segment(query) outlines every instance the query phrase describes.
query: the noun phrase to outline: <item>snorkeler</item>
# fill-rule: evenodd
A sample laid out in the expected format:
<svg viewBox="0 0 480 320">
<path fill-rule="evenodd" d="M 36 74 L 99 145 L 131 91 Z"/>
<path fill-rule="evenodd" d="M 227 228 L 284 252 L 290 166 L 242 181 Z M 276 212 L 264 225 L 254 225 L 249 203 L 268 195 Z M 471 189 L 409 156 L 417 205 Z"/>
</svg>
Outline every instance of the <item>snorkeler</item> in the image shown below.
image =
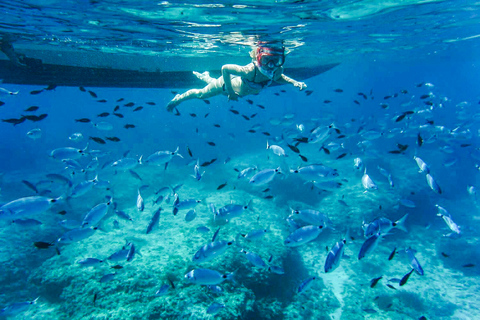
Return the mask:
<svg viewBox="0 0 480 320">
<path fill-rule="evenodd" d="M 305 83 L 297 81 L 283 74 L 283 66 L 285 59 L 285 48 L 258 46 L 256 50 L 252 50 L 250 54 L 253 61 L 249 65 L 242 66 L 231 64 L 224 65 L 221 70 L 223 75 L 218 78 L 211 78 L 208 72 L 201 73 L 193 72 L 199 79 L 208 83 L 203 89 L 192 89 L 182 94 L 178 94 L 167 104 L 167 111 L 172 112 L 174 108 L 184 101 L 196 98 L 199 99 L 206 99 L 221 94 L 227 95 L 229 100 L 237 101 L 239 97 L 259 94 L 262 90 L 270 85 L 274 82 L 281 84 L 285 84 L 290 83 L 301 90 L 307 87 Z"/>
</svg>

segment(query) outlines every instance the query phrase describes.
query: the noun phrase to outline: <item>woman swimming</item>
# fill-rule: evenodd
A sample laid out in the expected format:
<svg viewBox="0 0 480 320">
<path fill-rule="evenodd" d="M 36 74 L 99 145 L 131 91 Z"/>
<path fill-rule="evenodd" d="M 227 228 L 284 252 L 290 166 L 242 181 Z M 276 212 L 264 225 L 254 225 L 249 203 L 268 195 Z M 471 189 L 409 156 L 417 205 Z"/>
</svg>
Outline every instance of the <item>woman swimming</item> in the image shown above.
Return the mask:
<svg viewBox="0 0 480 320">
<path fill-rule="evenodd" d="M 237 101 L 239 97 L 259 94 L 262 90 L 270 85 L 274 82 L 281 84 L 285 84 L 290 83 L 301 90 L 307 87 L 305 83 L 297 81 L 283 74 L 283 66 L 285 59 L 285 48 L 258 46 L 256 50 L 253 50 L 250 54 L 253 60 L 250 64 L 243 66 L 232 64 L 227 64 L 222 67 L 222 76 L 215 78 L 210 77 L 208 72 L 201 73 L 193 72 L 199 79 L 208 83 L 203 89 L 192 89 L 182 94 L 178 94 L 167 104 L 167 110 L 170 112 L 183 101 L 193 99 L 206 99 L 221 94 L 227 95 L 229 100 Z"/>
</svg>

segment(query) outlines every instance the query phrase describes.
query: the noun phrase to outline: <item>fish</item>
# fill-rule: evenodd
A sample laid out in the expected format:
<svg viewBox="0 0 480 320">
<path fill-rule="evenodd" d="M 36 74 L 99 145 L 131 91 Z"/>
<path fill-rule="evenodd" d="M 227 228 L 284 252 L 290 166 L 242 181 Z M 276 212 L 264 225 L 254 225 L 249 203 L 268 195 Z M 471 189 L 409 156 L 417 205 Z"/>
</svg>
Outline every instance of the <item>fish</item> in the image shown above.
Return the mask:
<svg viewBox="0 0 480 320">
<path fill-rule="evenodd" d="M 82 223 L 82 228 L 83 228 L 88 225 L 89 226 L 97 226 L 99 223 L 106 215 L 108 213 L 109 207 L 113 201 L 112 197 L 108 202 L 99 204 L 92 208 L 85 216 Z"/>
<path fill-rule="evenodd" d="M 427 183 L 431 189 L 435 192 L 439 194 L 442 194 L 442 190 L 431 175 L 428 173 L 427 172 L 426 177 Z"/>
<path fill-rule="evenodd" d="M 375 278 L 371 280 L 370 281 L 370 288 L 374 288 L 377 284 L 383 277 L 384 276 L 380 276 L 380 277 Z"/>
<path fill-rule="evenodd" d="M 128 250 L 126 257 L 126 261 L 129 262 L 133 260 L 135 255 L 136 249 L 133 243 L 129 243 L 130 248 Z"/>
<path fill-rule="evenodd" d="M 420 158 L 416 156 L 414 156 L 414 160 L 416 161 L 417 165 L 419 168 L 419 173 L 425 172 L 423 173 L 429 174 L 430 172 L 429 166 Z"/>
<path fill-rule="evenodd" d="M 279 167 L 275 169 L 265 169 L 261 171 L 256 174 L 249 180 L 249 184 L 255 185 L 256 186 L 263 185 L 267 184 L 273 180 L 277 173 L 282 173 L 280 167 Z"/>
<path fill-rule="evenodd" d="M 313 143 L 311 144 L 318 143 L 322 143 L 330 137 L 331 133 L 331 126 L 323 126 L 315 128 L 312 132 L 311 132 L 309 137 L 308 138 L 308 143 Z"/>
<path fill-rule="evenodd" d="M 90 136 L 89 139 L 89 140 L 93 140 L 95 142 L 99 144 L 106 144 L 105 140 L 101 139 L 103 138 L 98 137 L 94 137 Z"/>
<path fill-rule="evenodd" d="M 342 154 L 336 157 L 336 160 L 340 159 L 346 156 L 348 154 L 346 153 L 342 153 Z"/>
<path fill-rule="evenodd" d="M 96 266 L 104 262 L 102 260 L 95 258 L 86 258 L 84 259 L 78 260 L 77 263 L 84 267 Z"/>
<path fill-rule="evenodd" d="M 69 231 L 68 231 L 61 236 L 57 241 L 58 244 L 68 244 L 80 241 L 85 239 L 93 235 L 97 229 L 96 227 L 90 227 L 86 228 L 80 227 L 81 228 L 76 228 Z"/>
<path fill-rule="evenodd" d="M 251 231 L 246 234 L 242 234 L 242 237 L 246 240 L 250 241 L 254 241 L 259 239 L 263 237 L 268 231 L 267 229 L 257 229 Z"/>
<path fill-rule="evenodd" d="M 14 118 L 6 119 L 2 119 L 2 122 L 4 122 L 12 124 L 15 126 L 19 124 L 24 122 L 26 119 L 26 117 L 23 117 L 22 115 L 22 117 L 18 119 Z"/>
<path fill-rule="evenodd" d="M 36 248 L 41 249 L 47 249 L 52 246 L 54 246 L 54 243 L 51 243 L 39 241 L 33 243 Z"/>
<path fill-rule="evenodd" d="M 203 263 L 211 261 L 225 253 L 227 249 L 233 245 L 235 241 L 214 241 L 215 235 L 212 241 L 201 247 L 193 256 L 192 261 L 196 263 Z"/>
<path fill-rule="evenodd" d="M 230 109 L 228 110 L 236 115 L 240 114 L 239 113 L 238 111 L 233 109 Z"/>
<path fill-rule="evenodd" d="M 416 251 L 413 249 L 409 247 L 410 248 L 405 249 L 405 253 L 406 252 L 411 265 L 416 272 L 416 273 L 420 275 L 424 275 L 424 273 L 423 269 L 415 256 Z"/>
<path fill-rule="evenodd" d="M 338 88 L 333 90 L 335 91 L 333 92 L 342 93 L 343 91 L 343 89 Z"/>
<path fill-rule="evenodd" d="M 328 254 L 325 262 L 324 269 L 325 273 L 327 273 L 333 271 L 339 266 L 344 253 L 344 247 L 346 243 L 346 238 L 347 240 L 348 236 L 347 234 L 343 239 L 343 240 L 337 242 L 332 248 Z"/>
<path fill-rule="evenodd" d="M 241 116 L 246 120 L 249 121 L 250 119 L 248 116 L 244 115 Z"/>
<path fill-rule="evenodd" d="M 475 264 L 469 263 L 467 264 L 462 265 L 462 267 L 466 268 L 470 268 L 475 267 Z"/>
<path fill-rule="evenodd" d="M 34 219 L 15 219 L 11 221 L 17 225 L 24 227 L 31 227 L 35 226 L 42 225 L 42 222 Z"/>
<path fill-rule="evenodd" d="M 406 284 L 410 276 L 413 272 L 416 269 L 412 269 L 411 271 L 404 276 L 402 278 L 399 283 L 400 286 L 402 286 Z"/>
<path fill-rule="evenodd" d="M 138 194 L 136 203 L 137 209 L 139 212 L 143 212 L 144 208 L 145 208 L 144 201 L 140 193 L 140 191 L 138 188 Z"/>
<path fill-rule="evenodd" d="M 90 119 L 86 118 L 83 118 L 79 119 L 75 119 L 75 122 L 86 123 L 90 123 L 91 121 Z"/>
<path fill-rule="evenodd" d="M 110 274 L 106 274 L 101 277 L 99 281 L 101 283 L 103 283 L 108 282 L 113 280 L 116 275 L 116 273 L 112 273 Z"/>
<path fill-rule="evenodd" d="M 405 232 L 409 232 L 408 231 L 405 226 L 406 220 L 409 214 L 405 214 L 402 218 L 395 222 L 393 222 L 386 218 L 379 218 L 368 224 L 363 224 L 362 228 L 364 229 L 364 237 L 368 238 L 378 233 L 386 234 L 393 228 L 397 228 Z"/>
<path fill-rule="evenodd" d="M 213 142 L 207 142 L 208 145 L 212 146 L 216 146 L 217 145 Z"/>
<path fill-rule="evenodd" d="M 105 99 L 100 99 L 102 100 L 97 100 L 97 102 L 101 103 L 105 103 L 108 101 Z"/>
<path fill-rule="evenodd" d="M 366 193 L 369 190 L 376 190 L 379 188 L 366 172 L 366 167 L 365 169 L 361 181 Z"/>
<path fill-rule="evenodd" d="M 196 213 L 195 209 L 191 209 L 193 210 L 188 211 L 186 215 L 185 216 L 185 220 L 186 222 L 190 222 L 194 220 L 196 217 Z"/>
<path fill-rule="evenodd" d="M 336 169 L 330 168 L 330 167 L 318 164 L 313 164 L 303 167 L 301 167 L 295 170 L 290 170 L 291 173 L 297 173 L 301 175 L 305 180 L 309 181 L 313 181 L 318 180 L 321 178 L 328 178 L 337 177 L 338 173 Z"/>
<path fill-rule="evenodd" d="M 38 193 L 38 191 L 35 185 L 28 181 L 24 180 L 22 180 L 22 183 L 26 184 L 25 185 L 36 193 Z"/>
<path fill-rule="evenodd" d="M 22 114 L 22 118 L 26 118 L 25 119 L 33 122 L 37 122 L 42 120 L 46 118 L 49 115 L 47 114 L 42 114 L 38 116 L 34 115 L 30 115 L 24 116 Z"/>
<path fill-rule="evenodd" d="M 121 141 L 120 138 L 116 137 L 105 137 L 105 139 L 106 139 L 113 142 L 117 142 Z"/>
<path fill-rule="evenodd" d="M 125 125 L 124 126 L 125 129 L 135 128 L 135 125 L 131 124 L 127 124 Z"/>
<path fill-rule="evenodd" d="M 308 162 L 308 158 L 300 154 L 299 153 L 299 157 L 300 157 L 302 161 L 307 162 Z"/>
<path fill-rule="evenodd" d="M 199 269 L 194 269 L 185 274 L 185 279 L 191 283 L 195 284 L 204 285 L 216 285 L 221 283 L 226 280 L 234 280 L 234 274 L 222 274 L 215 270 L 207 269 Z"/>
<path fill-rule="evenodd" d="M 396 246 L 390 254 L 388 258 L 389 261 L 393 259 L 397 251 L 396 250 Z"/>
<path fill-rule="evenodd" d="M 227 184 L 226 182 L 222 184 L 217 187 L 217 190 L 220 190 L 224 188 Z"/>
<path fill-rule="evenodd" d="M 296 230 L 287 237 L 284 241 L 284 245 L 290 247 L 295 247 L 300 246 L 316 239 L 323 230 L 324 226 L 323 225 L 317 226 L 312 225 L 308 225 L 300 228 Z"/>
<path fill-rule="evenodd" d="M 158 151 L 150 155 L 145 161 L 145 163 L 151 164 L 159 166 L 161 165 L 165 165 L 165 169 L 167 164 L 172 160 L 174 156 L 179 156 L 177 157 L 183 158 L 183 156 L 177 152 L 179 151 L 179 147 L 177 147 L 175 151 Z"/>
<path fill-rule="evenodd" d="M 215 315 L 221 311 L 221 310 L 225 308 L 225 306 L 226 305 L 215 302 L 208 307 L 206 313 L 208 314 Z"/>
<path fill-rule="evenodd" d="M 33 112 L 38 110 L 40 108 L 37 106 L 32 106 L 28 108 L 23 111 L 29 112 Z"/>
<path fill-rule="evenodd" d="M 126 107 L 132 107 L 136 104 L 134 102 L 130 102 L 123 105 Z"/>
<path fill-rule="evenodd" d="M 75 133 L 70 136 L 69 135 L 69 140 L 76 142 L 81 141 L 83 138 L 83 134 L 79 133 Z"/>
<path fill-rule="evenodd" d="M 306 90 L 305 92 L 306 96 L 310 96 L 313 92 L 313 90 Z"/>
<path fill-rule="evenodd" d="M 358 260 L 360 260 L 363 258 L 368 254 L 374 251 L 375 248 L 377 247 L 383 236 L 379 231 L 378 233 L 377 233 L 370 237 L 363 243 L 358 255 Z"/>
<path fill-rule="evenodd" d="M 317 278 L 315 276 L 313 277 L 307 278 L 306 280 L 302 281 L 300 285 L 298 286 L 297 290 L 296 290 L 298 294 L 302 293 L 306 291 L 310 288 L 313 283 Z"/>
<path fill-rule="evenodd" d="M 46 211 L 50 209 L 53 204 L 63 199 L 62 197 L 56 198 L 49 198 L 41 196 L 31 196 L 17 199 L 0 206 L 0 220 L 5 219 L 9 219 L 11 220 L 25 217 L 29 217 L 33 215 L 39 214 Z"/>
<path fill-rule="evenodd" d="M 259 255 L 253 252 L 249 252 L 243 249 L 240 252 L 245 254 L 248 261 L 258 268 L 265 268 L 269 267 L 267 265 Z"/>
<path fill-rule="evenodd" d="M 90 97 L 97 98 L 98 97 L 96 93 L 92 91 L 88 90 L 88 93 L 92 96 Z"/>
<path fill-rule="evenodd" d="M 298 154 L 300 153 L 300 150 L 295 146 L 288 144 L 286 145 L 294 152 Z"/>
<path fill-rule="evenodd" d="M 267 144 L 266 149 L 269 150 L 269 149 L 272 150 L 275 155 L 281 156 L 285 157 L 286 155 L 284 149 L 277 145 L 269 145 L 269 143 L 267 139 Z"/>
<path fill-rule="evenodd" d="M 155 212 L 150 221 L 147 227 L 146 234 L 149 234 L 153 229 L 157 224 L 158 226 L 161 211 L 163 210 L 162 208 L 158 208 Z"/>
<path fill-rule="evenodd" d="M 36 304 L 38 299 L 38 297 L 32 301 L 18 302 L 8 305 L 2 309 L 0 309 L 0 316 L 3 317 L 15 316 L 23 312 L 27 311 L 30 307 L 32 305 Z"/>
<path fill-rule="evenodd" d="M 37 95 L 43 92 L 43 89 L 39 90 L 34 90 L 29 93 L 32 95 Z"/>
<path fill-rule="evenodd" d="M 187 151 L 190 157 L 194 157 L 193 156 L 191 149 L 190 150 L 189 146 L 186 146 Z"/>
</svg>

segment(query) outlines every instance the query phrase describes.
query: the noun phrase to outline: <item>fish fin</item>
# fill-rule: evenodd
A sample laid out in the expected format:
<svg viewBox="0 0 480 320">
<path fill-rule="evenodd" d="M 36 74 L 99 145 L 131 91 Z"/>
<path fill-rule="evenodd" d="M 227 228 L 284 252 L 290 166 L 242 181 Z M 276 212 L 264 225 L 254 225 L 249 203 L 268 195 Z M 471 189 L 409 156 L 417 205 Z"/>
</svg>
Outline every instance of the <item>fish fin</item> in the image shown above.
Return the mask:
<svg viewBox="0 0 480 320">
<path fill-rule="evenodd" d="M 405 226 L 405 222 L 408 216 L 408 213 L 402 217 L 402 218 L 395 222 L 396 225 L 394 226 L 401 230 L 407 233 L 409 232 Z"/>
</svg>

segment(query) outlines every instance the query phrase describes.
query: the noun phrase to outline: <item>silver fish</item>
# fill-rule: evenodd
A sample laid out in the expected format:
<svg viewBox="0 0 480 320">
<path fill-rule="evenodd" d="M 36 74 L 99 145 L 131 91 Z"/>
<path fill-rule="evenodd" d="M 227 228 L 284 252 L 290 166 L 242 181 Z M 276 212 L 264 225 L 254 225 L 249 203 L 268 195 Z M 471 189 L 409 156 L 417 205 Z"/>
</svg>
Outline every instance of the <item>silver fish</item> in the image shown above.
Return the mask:
<svg viewBox="0 0 480 320">
<path fill-rule="evenodd" d="M 245 169 L 240 172 L 237 177 L 239 179 L 243 178 L 250 174 L 252 172 L 258 169 L 255 167 L 249 167 Z"/>
<path fill-rule="evenodd" d="M 460 228 L 453 220 L 451 217 L 451 216 L 446 209 L 442 207 L 437 204 L 436 207 L 437 207 L 439 211 L 438 210 L 437 216 L 443 217 L 442 218 L 450 229 L 452 231 L 458 234 L 460 234 L 461 233 Z"/>
<path fill-rule="evenodd" d="M 256 186 L 263 185 L 267 184 L 273 180 L 277 173 L 282 173 L 280 167 L 279 167 L 275 169 L 265 169 L 259 172 L 252 177 L 249 181 L 249 183 Z"/>
<path fill-rule="evenodd" d="M 402 218 L 395 222 L 393 222 L 386 218 L 379 218 L 368 224 L 363 224 L 362 228 L 364 229 L 364 236 L 367 238 L 371 237 L 377 233 L 386 234 L 393 228 L 397 228 L 405 232 L 409 232 L 408 231 L 405 226 L 405 222 L 409 214 L 405 214 Z"/>
<path fill-rule="evenodd" d="M 332 248 L 328 254 L 325 262 L 324 269 L 325 273 L 331 272 L 332 271 L 336 269 L 339 265 L 343 256 L 344 251 L 344 247 L 346 243 L 346 241 L 347 235 L 344 239 L 336 243 Z"/>
<path fill-rule="evenodd" d="M 77 261 L 77 263 L 84 267 L 87 267 L 94 266 L 98 265 L 104 261 L 96 258 L 85 258 L 87 259 L 82 259 Z"/>
<path fill-rule="evenodd" d="M 377 247 L 383 236 L 384 235 L 379 232 L 366 239 L 361 248 L 359 252 L 358 259 L 359 261 L 363 258 L 368 254 L 374 251 L 376 247 Z"/>
<path fill-rule="evenodd" d="M 41 129 L 37 128 L 31 130 L 25 135 L 30 138 L 34 140 L 41 138 L 42 134 L 42 133 Z"/>
<path fill-rule="evenodd" d="M 421 158 L 414 156 L 414 160 L 416 161 L 417 165 L 419 168 L 419 172 L 424 172 L 428 174 L 430 171 L 429 167 L 428 166 Z"/>
<path fill-rule="evenodd" d="M 311 209 L 297 210 L 291 209 L 292 215 L 297 218 L 311 225 L 322 226 L 326 228 L 327 224 L 331 224 L 331 220 L 327 217 L 327 215 L 319 211 Z"/>
<path fill-rule="evenodd" d="M 321 178 L 326 178 L 337 177 L 338 175 L 337 170 L 323 165 L 318 164 L 315 164 L 311 165 L 299 168 L 296 170 L 290 170 L 291 173 L 297 173 L 301 175 L 304 179 L 311 181 L 317 180 Z"/>
<path fill-rule="evenodd" d="M 168 163 L 175 155 L 180 157 L 183 158 L 183 156 L 182 155 L 178 153 L 179 147 L 177 147 L 177 148 L 174 152 L 168 151 L 158 151 L 154 153 L 147 158 L 145 162 L 150 164 L 157 165 L 162 165 Z"/>
<path fill-rule="evenodd" d="M 268 267 L 267 265 L 260 256 L 255 253 L 251 252 L 248 252 L 243 249 L 239 252 L 245 253 L 246 255 L 247 260 L 251 263 L 256 267 L 260 268 L 264 268 Z"/>
<path fill-rule="evenodd" d="M 14 316 L 29 309 L 31 305 L 36 304 L 38 297 L 36 299 L 32 301 L 18 302 L 11 304 L 0 310 L 0 316 L 5 317 L 10 316 Z"/>
<path fill-rule="evenodd" d="M 297 289 L 297 293 L 302 293 L 309 289 L 313 283 L 313 281 L 317 279 L 316 277 L 311 277 L 303 281 L 302 282 Z"/>
<path fill-rule="evenodd" d="M 79 149 L 71 147 L 67 147 L 55 149 L 51 151 L 50 156 L 55 159 L 58 160 L 72 159 L 73 160 L 78 159 L 87 154 L 87 150 L 88 146 L 84 149 Z"/>
<path fill-rule="evenodd" d="M 216 242 L 211 242 L 201 247 L 195 254 L 192 259 L 193 262 L 200 263 L 207 262 L 212 260 L 224 254 L 229 247 L 235 243 L 232 241 L 214 241 Z"/>
<path fill-rule="evenodd" d="M 226 280 L 233 280 L 233 274 L 222 274 L 217 271 L 209 269 L 195 269 L 188 272 L 185 276 L 186 280 L 193 284 L 206 285 L 216 285 L 221 283 Z"/>
<path fill-rule="evenodd" d="M 144 203 L 144 201 L 140 193 L 140 190 L 138 190 L 138 194 L 136 203 L 137 209 L 139 212 L 143 212 L 144 208 L 145 208 Z"/>
<path fill-rule="evenodd" d="M 115 167 L 117 169 L 125 171 L 133 169 L 139 164 L 142 164 L 142 160 L 143 156 L 140 156 L 140 158 L 138 160 L 133 158 L 123 158 L 112 163 L 111 166 L 111 167 Z"/>
<path fill-rule="evenodd" d="M 315 143 L 322 143 L 328 139 L 330 137 L 331 133 L 331 126 L 326 126 L 324 127 L 318 127 L 313 130 L 310 135 L 308 139 L 308 143 L 312 144 Z"/>
<path fill-rule="evenodd" d="M 442 190 L 430 174 L 426 174 L 426 177 L 427 183 L 431 189 L 435 192 L 439 194 L 442 194 Z"/>
<path fill-rule="evenodd" d="M 294 247 L 302 245 L 307 243 L 317 238 L 319 234 L 323 231 L 323 226 L 316 226 L 311 225 L 305 226 L 300 228 L 296 230 L 287 237 L 284 242 L 284 245 L 290 247 Z"/>
<path fill-rule="evenodd" d="M 150 221 L 147 228 L 146 234 L 149 234 L 153 229 L 157 224 L 158 226 L 161 210 L 162 212 L 162 208 L 158 208 L 155 212 Z"/>
<path fill-rule="evenodd" d="M 109 207 L 112 202 L 112 198 L 106 203 L 102 203 L 97 205 L 90 210 L 86 215 L 82 223 L 82 227 L 85 227 L 86 225 L 91 226 L 97 226 L 100 221 L 105 217 L 108 212 Z"/>
<path fill-rule="evenodd" d="M 193 178 L 194 178 L 198 181 L 200 181 L 203 176 L 205 172 L 205 170 L 202 174 L 200 171 L 199 159 L 197 159 L 196 165 L 194 167 L 194 173 Z"/>
<path fill-rule="evenodd" d="M 268 150 L 268 149 L 272 150 L 273 153 L 278 156 L 282 156 L 284 157 L 286 156 L 285 151 L 284 149 L 277 145 L 269 145 L 268 140 L 267 141 L 267 145 L 266 149 Z"/>
<path fill-rule="evenodd" d="M 422 275 L 424 275 L 424 273 L 423 269 L 415 256 L 416 251 L 415 250 L 411 248 L 408 248 L 404 250 L 406 252 L 411 265 L 415 270 L 417 274 Z"/>
<path fill-rule="evenodd" d="M 60 197 L 55 199 L 39 196 L 33 196 L 31 197 L 26 197 L 22 198 L 9 202 L 5 204 L 0 207 L 0 219 L 11 219 L 11 220 L 29 216 L 41 213 L 46 211 L 55 203 L 64 198 Z"/>
<path fill-rule="evenodd" d="M 61 244 L 67 244 L 76 242 L 87 238 L 93 235 L 97 228 L 87 227 L 89 228 L 79 228 L 73 229 L 67 232 L 60 237 L 57 241 Z"/>
<path fill-rule="evenodd" d="M 363 187 L 365 188 L 365 192 L 367 192 L 369 190 L 376 190 L 379 188 L 366 172 L 366 167 L 365 170 L 361 180 L 362 182 Z"/>
</svg>

